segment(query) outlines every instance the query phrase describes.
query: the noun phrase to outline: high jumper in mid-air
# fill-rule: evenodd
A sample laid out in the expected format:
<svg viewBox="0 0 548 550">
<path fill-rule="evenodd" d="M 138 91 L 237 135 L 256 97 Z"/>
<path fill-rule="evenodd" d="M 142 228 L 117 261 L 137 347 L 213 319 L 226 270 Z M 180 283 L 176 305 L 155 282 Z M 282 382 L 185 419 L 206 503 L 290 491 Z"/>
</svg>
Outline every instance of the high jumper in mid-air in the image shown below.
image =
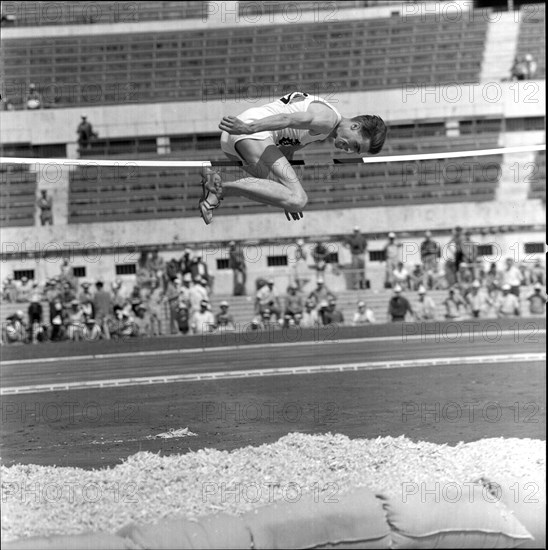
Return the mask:
<svg viewBox="0 0 548 550">
<path fill-rule="evenodd" d="M 307 203 L 307 195 L 295 171 L 290 163 L 295 152 L 311 143 L 329 140 L 337 148 L 353 155 L 376 154 L 382 149 L 386 137 L 387 129 L 383 119 L 374 115 L 363 115 L 350 118 L 343 117 L 332 104 L 322 98 L 301 92 L 293 92 L 271 103 L 247 110 L 236 117 L 227 115 L 220 123 L 222 150 L 229 159 L 243 162 L 243 168 L 249 176 L 230 182 L 224 182 L 218 172 L 208 168 L 202 179 L 202 197 L 199 203 L 201 215 L 206 224 L 211 224 L 214 210 L 219 207 L 223 198 L 229 196 L 238 196 L 283 209 L 288 220 L 299 220 Z"/>
</svg>

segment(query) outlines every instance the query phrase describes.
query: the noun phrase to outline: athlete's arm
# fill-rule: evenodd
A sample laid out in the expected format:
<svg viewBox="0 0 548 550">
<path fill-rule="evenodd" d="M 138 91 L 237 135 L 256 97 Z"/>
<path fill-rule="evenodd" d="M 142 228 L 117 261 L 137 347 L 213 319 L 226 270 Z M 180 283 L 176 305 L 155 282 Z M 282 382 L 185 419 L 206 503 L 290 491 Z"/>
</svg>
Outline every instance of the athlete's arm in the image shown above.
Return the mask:
<svg viewBox="0 0 548 550">
<path fill-rule="evenodd" d="M 224 117 L 219 125 L 220 129 L 231 134 L 252 134 L 257 132 L 279 130 L 288 128 L 312 130 L 321 133 L 332 129 L 334 112 L 328 107 L 317 102 L 310 105 L 306 112 L 287 113 L 277 114 L 247 123 L 235 117 L 231 116 Z"/>
</svg>

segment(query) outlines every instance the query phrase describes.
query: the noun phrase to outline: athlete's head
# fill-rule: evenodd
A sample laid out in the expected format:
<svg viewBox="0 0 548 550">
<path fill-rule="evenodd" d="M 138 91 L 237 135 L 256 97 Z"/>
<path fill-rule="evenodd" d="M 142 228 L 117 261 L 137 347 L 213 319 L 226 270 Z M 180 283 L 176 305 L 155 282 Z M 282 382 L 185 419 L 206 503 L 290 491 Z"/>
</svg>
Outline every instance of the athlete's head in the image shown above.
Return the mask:
<svg viewBox="0 0 548 550">
<path fill-rule="evenodd" d="M 380 117 L 373 115 L 361 115 L 349 119 L 343 118 L 336 130 L 335 140 L 334 143 L 335 147 L 344 151 L 361 155 L 366 153 L 373 154 L 379 153 L 383 147 L 387 132 L 387 128 L 384 122 Z"/>
</svg>

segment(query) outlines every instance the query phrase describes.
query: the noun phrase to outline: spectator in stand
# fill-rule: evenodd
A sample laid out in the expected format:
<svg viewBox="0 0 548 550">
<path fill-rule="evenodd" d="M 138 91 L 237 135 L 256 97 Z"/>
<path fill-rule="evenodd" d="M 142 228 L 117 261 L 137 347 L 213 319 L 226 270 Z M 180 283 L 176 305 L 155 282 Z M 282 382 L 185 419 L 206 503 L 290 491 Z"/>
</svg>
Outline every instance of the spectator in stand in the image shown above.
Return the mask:
<svg viewBox="0 0 548 550">
<path fill-rule="evenodd" d="M 215 327 L 215 318 L 209 308 L 209 302 L 206 300 L 202 300 L 200 304 L 200 309 L 192 314 L 191 321 L 191 330 L 193 334 L 206 334 L 212 332 Z"/>
<path fill-rule="evenodd" d="M 466 303 L 462 297 L 457 291 L 458 289 L 452 286 L 449 290 L 448 297 L 444 300 L 443 305 L 445 306 L 446 310 L 445 318 L 448 320 L 461 320 L 464 316 L 466 308 Z"/>
<path fill-rule="evenodd" d="M 112 303 L 110 294 L 104 290 L 104 284 L 102 280 L 98 280 L 95 284 L 96 290 L 93 297 L 94 317 L 102 332 L 105 339 L 110 339 L 109 328 L 109 321 L 112 311 Z"/>
<path fill-rule="evenodd" d="M 395 269 L 393 270 L 391 279 L 394 285 L 398 285 L 402 287 L 402 289 L 408 290 L 411 289 L 411 278 L 408 271 L 405 267 L 403 262 L 398 261 Z"/>
<path fill-rule="evenodd" d="M 436 319 L 436 306 L 433 299 L 429 296 L 428 297 L 426 289 L 423 285 L 418 288 L 418 302 L 415 304 L 414 311 L 416 321 L 423 322 L 432 321 Z"/>
<path fill-rule="evenodd" d="M 24 321 L 24 313 L 20 310 L 7 317 L 6 321 L 3 325 L 2 330 L 2 342 L 8 344 L 25 343 L 27 331 Z"/>
<path fill-rule="evenodd" d="M 42 102 L 42 98 L 35 85 L 35 84 L 31 83 L 28 90 L 26 100 L 26 108 L 29 110 L 34 110 L 43 108 Z"/>
<path fill-rule="evenodd" d="M 323 300 L 327 301 L 331 298 L 337 298 L 327 287 L 324 283 L 324 278 L 317 278 L 317 284 L 316 288 L 311 292 L 308 298 L 310 300 L 312 300 L 316 308 Z"/>
<path fill-rule="evenodd" d="M 520 294 L 520 287 L 523 281 L 523 277 L 519 268 L 515 263 L 512 258 L 508 257 L 506 260 L 506 266 L 501 275 L 501 279 L 503 286 L 507 283 L 510 287 L 510 292 L 519 298 Z"/>
<path fill-rule="evenodd" d="M 87 119 L 87 115 L 83 114 L 81 116 L 81 121 L 77 128 L 76 132 L 78 136 L 78 145 L 80 154 L 85 150 L 91 150 L 91 141 L 97 138 L 97 134 L 93 130 L 91 123 Z"/>
<path fill-rule="evenodd" d="M 17 301 L 17 288 L 13 280 L 13 276 L 7 276 L 7 277 L 4 283 L 2 297 L 3 300 L 12 303 Z"/>
<path fill-rule="evenodd" d="M 459 265 L 459 270 L 457 273 L 457 283 L 462 292 L 464 292 L 468 289 L 475 279 L 474 274 L 473 265 L 463 262 Z"/>
<path fill-rule="evenodd" d="M 489 296 L 493 299 L 497 296 L 499 289 L 501 285 L 500 278 L 500 274 L 497 268 L 496 262 L 492 262 L 486 274 L 485 281 L 485 285 Z"/>
<path fill-rule="evenodd" d="M 256 295 L 255 306 L 255 313 L 262 317 L 262 312 L 268 309 L 271 315 L 276 315 L 276 321 L 280 320 L 282 310 L 278 293 L 277 292 L 274 287 L 274 281 L 271 277 L 258 291 Z"/>
<path fill-rule="evenodd" d="M 41 194 L 36 203 L 39 210 L 40 222 L 42 226 L 49 225 L 53 225 L 53 220 L 52 207 L 53 205 L 51 197 L 47 195 L 47 190 L 41 190 L 40 192 Z"/>
<path fill-rule="evenodd" d="M 123 307 L 126 301 L 125 295 L 123 291 L 121 279 L 117 278 L 111 284 L 111 294 L 113 307 L 116 305 L 120 307 Z"/>
<path fill-rule="evenodd" d="M 134 319 L 136 330 L 136 336 L 141 337 L 147 337 L 152 336 L 151 326 L 150 319 L 150 315 L 147 308 L 144 304 L 139 304 L 136 309 L 137 309 Z"/>
<path fill-rule="evenodd" d="M 434 286 L 438 269 L 438 263 L 441 256 L 441 251 L 439 243 L 436 241 L 432 240 L 432 236 L 431 231 L 426 231 L 425 236 L 425 240 L 421 243 L 420 248 L 421 260 L 423 268 L 424 278 L 423 283 L 430 291 Z"/>
<path fill-rule="evenodd" d="M 71 303 L 66 314 L 66 330 L 67 338 L 72 341 L 80 341 L 83 337 L 83 329 L 86 318 L 85 314 L 78 300 L 74 299 Z"/>
<path fill-rule="evenodd" d="M 477 278 L 478 274 L 475 271 L 476 261 L 478 257 L 478 247 L 477 243 L 473 240 L 472 235 L 470 230 L 466 230 L 464 233 L 464 237 L 462 243 L 462 263 L 465 263 L 471 272 L 472 281 Z"/>
<path fill-rule="evenodd" d="M 477 279 L 472 282 L 471 286 L 464 295 L 465 300 L 471 312 L 473 318 L 477 318 L 487 316 L 488 309 L 493 306 L 493 302 L 486 293 L 482 290 L 480 282 Z"/>
<path fill-rule="evenodd" d="M 299 326 L 303 328 L 313 328 L 317 327 L 321 324 L 316 306 L 316 302 L 310 299 L 305 302 L 305 309 L 301 316 L 299 320 Z"/>
<path fill-rule="evenodd" d="M 336 299 L 332 296 L 328 301 L 327 307 L 325 309 L 323 313 L 323 325 L 344 325 L 344 318 L 343 314 L 337 307 Z"/>
<path fill-rule="evenodd" d="M 229 246 L 229 267 L 233 273 L 233 296 L 242 296 L 246 294 L 246 281 L 247 279 L 245 257 L 241 245 L 238 247 L 235 241 L 230 241 Z"/>
<path fill-rule="evenodd" d="M 285 306 L 284 317 L 294 318 L 298 314 L 302 314 L 303 310 L 303 300 L 302 296 L 299 292 L 296 284 L 291 283 L 288 287 L 286 296 L 285 301 Z"/>
<path fill-rule="evenodd" d="M 317 279 L 323 278 L 327 265 L 327 261 L 329 254 L 328 249 L 322 241 L 318 241 L 315 246 L 313 250 L 312 255 L 315 265 L 316 275 Z"/>
<path fill-rule="evenodd" d="M 92 301 L 93 299 L 93 295 L 90 289 L 91 289 L 91 284 L 88 282 L 84 282 L 79 285 L 83 288 L 82 289 L 78 296 L 78 299 L 80 303 L 84 303 L 88 299 Z"/>
<path fill-rule="evenodd" d="M 42 306 L 40 302 L 40 295 L 37 293 L 33 293 L 31 297 L 31 302 L 29 305 L 27 313 L 28 313 L 29 337 L 29 341 L 34 344 L 37 344 L 39 332 L 42 326 L 42 319 L 43 311 Z"/>
<path fill-rule="evenodd" d="M 149 262 L 150 269 L 157 277 L 162 278 L 164 275 L 166 268 L 166 263 L 164 259 L 159 255 L 159 250 L 155 248 L 152 252 Z"/>
<path fill-rule="evenodd" d="M 189 307 L 186 301 L 180 296 L 178 305 L 177 310 L 177 322 L 179 333 L 188 334 L 190 327 L 190 316 Z"/>
<path fill-rule="evenodd" d="M 77 298 L 72 286 L 69 281 L 65 281 L 62 286 L 60 298 L 65 308 L 68 308 L 73 300 Z"/>
<path fill-rule="evenodd" d="M 68 281 L 71 287 L 76 288 L 77 281 L 73 274 L 72 270 L 69 263 L 68 259 L 64 259 L 61 266 L 61 271 L 59 277 L 60 282 L 63 284 Z"/>
<path fill-rule="evenodd" d="M 162 323 L 165 301 L 164 291 L 158 278 L 154 278 L 152 285 L 152 292 L 149 299 L 148 304 L 150 314 L 151 330 L 153 336 L 160 336 L 163 334 L 162 329 Z"/>
<path fill-rule="evenodd" d="M 396 243 L 396 235 L 393 231 L 388 234 L 388 242 L 384 248 L 385 258 L 385 282 L 384 284 L 385 288 L 391 288 L 394 286 L 393 273 L 398 264 L 399 248 L 401 248 L 401 244 Z"/>
<path fill-rule="evenodd" d="M 137 329 L 132 315 L 128 314 L 121 306 L 115 305 L 113 309 L 114 313 L 114 318 L 109 329 L 111 336 L 116 339 L 123 339 L 133 337 L 137 335 Z"/>
<path fill-rule="evenodd" d="M 192 267 L 192 250 L 187 247 L 184 251 L 183 255 L 180 260 L 181 270 L 183 277 L 189 273 L 192 281 L 192 270 L 191 265 Z"/>
<path fill-rule="evenodd" d="M 194 280 L 199 277 L 204 281 L 204 285 L 206 286 L 210 285 L 210 277 L 208 272 L 207 265 L 202 261 L 202 257 L 199 255 L 193 256 L 191 267 L 191 273 Z"/>
<path fill-rule="evenodd" d="M 505 283 L 502 286 L 502 295 L 497 298 L 496 305 L 496 313 L 499 318 L 508 317 L 521 316 L 519 300 L 515 293 L 512 292 L 511 284 Z"/>
<path fill-rule="evenodd" d="M 546 280 L 545 275 L 545 271 L 542 265 L 541 260 L 537 258 L 531 270 L 531 283 L 534 284 L 538 283 L 542 286 L 544 286 Z"/>
<path fill-rule="evenodd" d="M 352 286 L 354 290 L 363 289 L 367 288 L 366 282 L 367 282 L 365 262 L 365 254 L 367 250 L 367 241 L 364 235 L 360 231 L 359 226 L 355 226 L 352 234 L 345 239 L 345 243 L 350 249 L 352 259 L 351 264 Z"/>
<path fill-rule="evenodd" d="M 206 287 L 206 281 L 198 275 L 194 280 L 194 284 L 189 290 L 190 307 L 190 311 L 191 317 L 194 312 L 201 310 L 201 305 L 203 301 L 209 303 L 209 295 L 208 291 Z"/>
<path fill-rule="evenodd" d="M 402 288 L 398 283 L 394 287 L 394 295 L 390 298 L 388 306 L 388 315 L 392 322 L 404 322 L 407 314 L 414 315 L 413 310 L 409 302 L 405 297 L 401 295 Z"/>
<path fill-rule="evenodd" d="M 93 303 L 93 297 L 90 293 L 89 295 L 85 294 L 80 303 L 85 319 L 95 318 L 95 313 Z"/>
<path fill-rule="evenodd" d="M 295 256 L 294 257 L 293 272 L 294 282 L 300 292 L 303 290 L 305 285 L 308 280 L 306 277 L 307 269 L 307 253 L 305 247 L 305 243 L 303 239 L 299 238 L 296 242 Z"/>
<path fill-rule="evenodd" d="M 186 273 L 182 279 L 182 284 L 179 290 L 180 300 L 186 303 L 190 311 L 191 305 L 191 291 L 192 277 L 190 273 Z M 209 295 L 206 288 L 206 296 L 201 295 L 200 299 L 209 299 Z M 197 303 L 197 307 L 199 306 L 199 302 L 195 302 Z"/>
<path fill-rule="evenodd" d="M 178 319 L 179 298 L 181 281 L 177 277 L 173 280 L 167 282 L 165 293 L 165 298 L 168 304 L 170 320 L 170 334 L 179 334 Z"/>
<path fill-rule="evenodd" d="M 33 291 L 33 287 L 32 284 L 26 276 L 21 277 L 19 286 L 17 288 L 17 302 L 23 303 L 24 302 L 29 302 L 31 295 Z"/>
<path fill-rule="evenodd" d="M 89 341 L 96 341 L 102 338 L 102 334 L 101 329 L 94 318 L 90 318 L 85 321 L 83 328 L 83 336 L 84 340 Z"/>
<path fill-rule="evenodd" d="M 375 323 L 375 319 L 373 311 L 367 307 L 365 302 L 361 301 L 357 303 L 357 310 L 354 314 L 352 322 L 353 326 L 359 326 L 361 325 Z"/>
<path fill-rule="evenodd" d="M 233 316 L 229 312 L 229 303 L 226 301 L 222 301 L 219 306 L 220 306 L 220 311 L 216 314 L 215 319 L 216 328 L 225 331 L 227 330 L 234 331 L 236 328 Z"/>
<path fill-rule="evenodd" d="M 425 277 L 425 275 L 423 271 L 423 267 L 421 263 L 416 263 L 413 270 L 409 276 L 410 289 L 417 291 L 423 284 Z"/>
<path fill-rule="evenodd" d="M 545 294 L 541 292 L 542 288 L 541 284 L 537 282 L 534 286 L 534 292 L 527 297 L 527 301 L 529 302 L 529 313 L 535 316 L 539 315 L 544 316 L 545 312 L 547 298 Z"/>
<path fill-rule="evenodd" d="M 51 332 L 50 339 L 53 341 L 59 341 L 63 339 L 65 335 L 66 312 L 61 299 L 57 298 L 50 306 L 50 318 Z M 71 302 L 76 298 L 72 298 L 69 303 Z"/>
</svg>

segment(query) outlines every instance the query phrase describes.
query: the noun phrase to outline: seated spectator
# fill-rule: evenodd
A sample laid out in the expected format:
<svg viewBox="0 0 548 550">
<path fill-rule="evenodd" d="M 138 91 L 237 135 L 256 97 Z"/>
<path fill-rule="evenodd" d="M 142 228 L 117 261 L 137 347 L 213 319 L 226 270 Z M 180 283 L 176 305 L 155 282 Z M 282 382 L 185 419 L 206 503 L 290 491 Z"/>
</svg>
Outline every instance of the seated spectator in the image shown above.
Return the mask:
<svg viewBox="0 0 548 550">
<path fill-rule="evenodd" d="M 65 326 L 67 319 L 65 308 L 59 297 L 50 305 L 50 320 L 51 332 L 50 339 L 53 341 L 59 341 L 64 339 L 65 335 Z"/>
<path fill-rule="evenodd" d="M 466 292 L 464 296 L 473 318 L 485 317 L 489 308 L 493 306 L 493 302 L 486 293 L 482 290 L 480 282 L 476 279 L 472 283 L 471 287 Z"/>
<path fill-rule="evenodd" d="M 66 315 L 66 330 L 67 338 L 72 341 L 80 341 L 83 337 L 83 328 L 86 317 L 82 308 L 78 300 L 74 299 L 71 303 Z"/>
<path fill-rule="evenodd" d="M 392 322 L 404 322 L 407 314 L 414 315 L 413 310 L 409 302 L 405 297 L 401 295 L 402 288 L 398 283 L 394 287 L 394 295 L 390 298 L 388 306 L 388 315 Z"/>
<path fill-rule="evenodd" d="M 460 294 L 456 291 L 457 289 L 453 287 L 449 289 L 449 293 L 448 297 L 444 300 L 443 304 L 446 309 L 445 318 L 449 320 L 459 320 L 463 318 L 465 311 L 466 307 L 466 303 Z"/>
<path fill-rule="evenodd" d="M 336 299 L 333 297 L 328 300 L 327 307 L 323 310 L 323 314 L 322 316 L 324 325 L 340 325 L 344 324 L 344 317 L 342 312 L 337 308 Z"/>
<path fill-rule="evenodd" d="M 84 322 L 82 333 L 84 340 L 89 341 L 95 341 L 101 339 L 101 329 L 93 318 L 89 318 Z"/>
<path fill-rule="evenodd" d="M 327 287 L 324 283 L 323 277 L 319 277 L 317 280 L 317 284 L 316 288 L 310 293 L 308 299 L 314 302 L 316 308 L 323 300 L 327 301 L 331 298 L 337 298 Z"/>
<path fill-rule="evenodd" d="M 83 303 L 87 301 L 93 301 L 93 295 L 91 291 L 91 284 L 88 282 L 82 282 L 81 285 L 82 289 L 78 295 L 78 302 Z"/>
<path fill-rule="evenodd" d="M 294 318 L 295 315 L 303 312 L 303 299 L 299 292 L 296 284 L 289 284 L 287 291 L 287 295 L 285 299 L 285 308 L 284 317 Z"/>
<path fill-rule="evenodd" d="M 542 288 L 541 284 L 537 282 L 534 286 L 534 292 L 527 297 L 527 301 L 529 302 L 529 313 L 534 316 L 539 315 L 545 315 L 546 301 L 547 298 L 545 294 L 541 292 Z"/>
<path fill-rule="evenodd" d="M 109 324 L 109 332 L 112 338 L 119 339 L 127 338 L 136 336 L 137 332 L 133 317 L 126 312 L 121 306 L 115 305 L 113 309 L 114 313 L 114 318 Z"/>
<path fill-rule="evenodd" d="M 502 284 L 502 295 L 497 298 L 496 305 L 496 312 L 498 317 L 509 317 L 520 316 L 520 305 L 518 297 L 512 292 L 512 288 L 509 283 Z"/>
<path fill-rule="evenodd" d="M 316 301 L 309 299 L 305 303 L 305 309 L 301 316 L 295 316 L 299 318 L 299 326 L 303 328 L 314 328 L 320 326 L 321 323 L 318 312 L 316 309 Z"/>
<path fill-rule="evenodd" d="M 491 298 L 495 298 L 498 293 L 499 289 L 501 285 L 500 280 L 500 275 L 497 268 L 496 262 L 492 262 L 486 274 L 485 279 L 485 284 L 488 294 Z"/>
<path fill-rule="evenodd" d="M 215 319 L 212 312 L 209 309 L 209 302 L 205 300 L 202 300 L 199 311 L 195 311 L 192 315 L 190 324 L 191 330 L 193 334 L 206 334 L 212 332 L 215 327 Z"/>
<path fill-rule="evenodd" d="M 418 290 L 418 294 L 419 298 L 414 308 L 415 317 L 416 321 L 423 322 L 431 321 L 435 320 L 436 316 L 436 306 L 432 298 L 427 295 L 426 287 L 420 286 Z"/>
<path fill-rule="evenodd" d="M 414 268 L 409 277 L 410 283 L 410 288 L 413 290 L 418 290 L 421 285 L 422 287 L 425 276 L 422 265 L 423 264 L 417 263 Z"/>
<path fill-rule="evenodd" d="M 372 310 L 366 306 L 365 302 L 361 301 L 357 303 L 357 311 L 353 317 L 353 326 L 358 326 L 366 324 L 375 323 L 375 319 L 374 314 Z"/>
<path fill-rule="evenodd" d="M 256 295 L 255 306 L 255 313 L 262 317 L 262 313 L 267 309 L 269 310 L 271 316 L 275 315 L 278 321 L 281 317 L 281 306 L 279 296 L 274 287 L 274 280 L 270 278 L 266 282 L 258 291 Z"/>
<path fill-rule="evenodd" d="M 144 304 L 139 304 L 136 309 L 136 314 L 134 318 L 134 321 L 136 329 L 136 336 L 141 337 L 147 337 L 151 336 L 151 332 L 150 315 L 147 308 Z"/>
<path fill-rule="evenodd" d="M 545 271 L 543 267 L 540 259 L 536 259 L 534 264 L 531 270 L 531 283 L 534 284 L 538 283 L 542 286 L 546 285 L 545 284 Z"/>
<path fill-rule="evenodd" d="M 251 323 L 251 328 L 255 330 L 261 330 L 276 329 L 280 328 L 279 322 L 272 322 L 271 319 L 272 315 L 272 311 L 267 307 L 261 311 L 259 315 L 254 318 Z"/>
<path fill-rule="evenodd" d="M 117 305 L 121 307 L 126 303 L 126 297 L 122 287 L 122 282 L 120 278 L 116 278 L 111 284 L 111 298 L 113 306 Z"/>
<path fill-rule="evenodd" d="M 457 283 L 462 291 L 468 289 L 475 279 L 473 267 L 468 263 L 462 262 L 459 267 L 457 274 Z"/>
<path fill-rule="evenodd" d="M 209 303 L 209 295 L 208 291 L 206 287 L 207 282 L 202 277 L 198 276 L 194 279 L 194 285 L 188 289 L 188 294 L 190 302 L 190 310 L 191 316 L 195 311 L 200 311 L 202 302 L 205 301 Z M 179 288 L 179 294 L 181 294 L 181 290 Z"/>
<path fill-rule="evenodd" d="M 46 281 L 44 289 L 44 297 L 48 304 L 52 303 L 56 298 L 61 298 L 61 291 L 62 287 L 60 282 L 58 278 L 53 278 Z"/>
<path fill-rule="evenodd" d="M 82 301 L 80 302 L 80 306 L 82 310 L 85 319 L 91 318 L 95 318 L 95 313 L 93 303 L 93 297 L 87 294 L 82 296 Z"/>
<path fill-rule="evenodd" d="M 236 329 L 234 320 L 233 316 L 229 312 L 229 305 L 227 301 L 222 301 L 219 306 L 220 306 L 220 311 L 216 315 L 215 320 L 216 328 L 224 330 L 230 330 L 232 331 Z"/>
<path fill-rule="evenodd" d="M 13 276 L 8 276 L 5 280 L 2 293 L 2 300 L 8 302 L 12 303 L 17 301 L 17 288 L 13 280 Z"/>
<path fill-rule="evenodd" d="M 501 272 L 501 279 L 502 285 L 508 284 L 510 287 L 510 292 L 519 298 L 520 292 L 520 287 L 523 281 L 523 278 L 521 272 L 516 264 L 512 258 L 508 257 L 506 260 L 506 265 L 505 269 Z"/>
<path fill-rule="evenodd" d="M 396 267 L 392 272 L 392 280 L 394 285 L 398 285 L 405 289 L 409 290 L 411 287 L 411 278 L 408 271 L 405 267 L 403 262 L 398 261 Z"/>
<path fill-rule="evenodd" d="M 7 344 L 12 344 L 23 343 L 26 341 L 27 329 L 24 322 L 24 312 L 20 310 L 7 317 L 6 321 L 3 326 L 2 335 L 2 341 Z"/>
<path fill-rule="evenodd" d="M 312 255 L 315 265 L 317 279 L 322 278 L 327 266 L 327 261 L 329 254 L 328 250 L 324 243 L 318 241 L 315 246 L 312 252 Z"/>
<path fill-rule="evenodd" d="M 401 295 L 402 287 L 398 284 L 394 286 L 394 294 L 388 303 L 388 315 L 394 324 L 405 321 L 405 317 L 408 313 L 413 316 L 413 309 L 406 297 Z"/>
<path fill-rule="evenodd" d="M 188 305 L 186 301 L 181 297 L 179 297 L 179 301 L 177 307 L 176 317 L 179 333 L 188 334 L 190 327 L 190 313 Z"/>
<path fill-rule="evenodd" d="M 41 109 L 43 105 L 42 104 L 42 98 L 35 85 L 36 84 L 30 83 L 26 98 L 26 109 L 31 110 Z"/>
<path fill-rule="evenodd" d="M 62 285 L 61 296 L 60 294 L 60 299 L 64 307 L 68 308 L 73 300 L 76 299 L 76 295 L 69 281 L 65 281 Z"/>
<path fill-rule="evenodd" d="M 33 292 L 33 288 L 32 284 L 26 276 L 21 277 L 19 286 L 17 288 L 17 302 L 21 303 L 30 301 L 31 293 Z"/>
</svg>

